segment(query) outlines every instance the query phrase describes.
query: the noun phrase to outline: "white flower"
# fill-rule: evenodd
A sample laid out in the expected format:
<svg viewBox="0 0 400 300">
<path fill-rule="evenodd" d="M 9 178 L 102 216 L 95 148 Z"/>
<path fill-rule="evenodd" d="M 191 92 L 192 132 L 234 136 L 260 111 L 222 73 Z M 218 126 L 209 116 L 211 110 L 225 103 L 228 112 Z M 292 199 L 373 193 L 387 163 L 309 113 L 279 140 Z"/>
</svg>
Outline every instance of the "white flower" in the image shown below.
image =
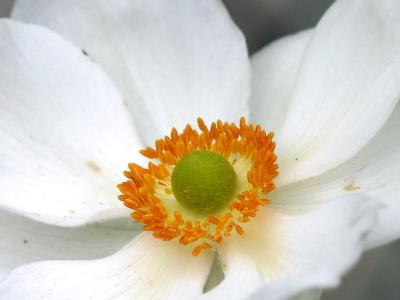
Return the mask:
<svg viewBox="0 0 400 300">
<path fill-rule="evenodd" d="M 0 218 L 1 247 L 0 275 L 5 277 L 11 268 L 30 262 L 47 259 L 90 259 L 36 262 L 16 268 L 0 285 L 0 299 L 207 299 L 239 299 L 247 297 L 259 288 L 253 298 L 283 299 L 309 289 L 313 290 L 336 284 L 340 275 L 357 260 L 362 249 L 383 244 L 399 237 L 400 224 L 396 219 L 400 211 L 398 199 L 400 192 L 400 107 L 397 103 L 400 91 L 400 2 L 393 0 L 341 0 L 332 6 L 315 29 L 302 32 L 275 42 L 252 57 L 250 67 L 243 36 L 234 25 L 220 2 L 211 0 L 153 0 L 81 1 L 19 0 L 12 15 L 19 20 L 43 25 L 61 34 L 73 43 L 44 27 L 7 20 L 0 20 Z M 129 162 L 144 163 L 137 151 L 145 146 L 152 146 L 156 138 L 194 121 L 200 115 L 208 122 L 218 119 L 237 122 L 241 115 L 275 133 L 280 176 L 276 178 L 277 189 L 267 195 L 271 202 L 248 226 L 244 235 L 231 237 L 217 246 L 225 277 L 219 285 L 204 295 L 203 290 L 212 262 L 212 251 L 206 251 L 197 257 L 191 255 L 191 248 L 172 242 L 163 242 L 146 233 L 141 233 L 121 250 L 116 250 L 139 231 L 125 226 L 129 211 L 118 202 L 116 185 L 123 180 L 122 172 Z M 384 204 L 375 223 L 376 199 Z"/>
</svg>

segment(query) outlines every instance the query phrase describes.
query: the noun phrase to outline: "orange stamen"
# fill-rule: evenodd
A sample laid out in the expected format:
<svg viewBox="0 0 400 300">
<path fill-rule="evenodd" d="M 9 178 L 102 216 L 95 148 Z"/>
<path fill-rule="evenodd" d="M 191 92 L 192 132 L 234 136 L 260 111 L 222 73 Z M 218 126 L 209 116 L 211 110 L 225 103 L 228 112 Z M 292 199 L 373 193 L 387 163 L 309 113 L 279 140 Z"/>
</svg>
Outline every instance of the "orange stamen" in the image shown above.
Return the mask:
<svg viewBox="0 0 400 300">
<path fill-rule="evenodd" d="M 265 206 L 269 204 L 269 200 L 260 198 L 260 194 L 267 194 L 275 188 L 273 180 L 278 174 L 278 167 L 274 152 L 275 144 L 272 140 L 273 133 L 268 134 L 259 126 L 247 125 L 244 118 L 240 119 L 239 127 L 232 123 L 223 122 L 219 120 L 207 127 L 202 119 L 198 118 L 197 122 L 200 132 L 187 125 L 181 134 L 173 127 L 170 136 L 156 141 L 155 148 L 147 148 L 139 152 L 148 159 L 158 159 L 160 164 L 149 163 L 147 169 L 133 163 L 128 164 L 129 170 L 123 173 L 129 180 L 118 185 L 119 190 L 123 194 L 118 197 L 128 207 L 134 210 L 131 215 L 134 220 L 144 224 L 143 230 L 152 231 L 154 237 L 167 241 L 177 238 L 182 245 L 195 244 L 192 252 L 193 256 L 198 256 L 202 251 L 222 242 L 224 237 L 232 236 L 233 230 L 240 235 L 244 235 L 244 230 L 239 223 L 246 223 L 256 216 L 260 206 Z M 252 165 L 247 174 L 247 178 L 252 188 L 239 194 L 234 201 L 229 204 L 227 211 L 221 215 L 212 215 L 201 221 L 184 220 L 179 210 L 169 214 L 161 199 L 156 196 L 155 190 L 156 184 L 161 184 L 171 174 L 171 170 L 180 158 L 189 153 L 197 150 L 204 150 L 216 152 L 227 158 L 233 154 L 237 154 L 252 161 Z M 166 186 L 165 193 L 173 195 L 171 189 Z"/>
</svg>

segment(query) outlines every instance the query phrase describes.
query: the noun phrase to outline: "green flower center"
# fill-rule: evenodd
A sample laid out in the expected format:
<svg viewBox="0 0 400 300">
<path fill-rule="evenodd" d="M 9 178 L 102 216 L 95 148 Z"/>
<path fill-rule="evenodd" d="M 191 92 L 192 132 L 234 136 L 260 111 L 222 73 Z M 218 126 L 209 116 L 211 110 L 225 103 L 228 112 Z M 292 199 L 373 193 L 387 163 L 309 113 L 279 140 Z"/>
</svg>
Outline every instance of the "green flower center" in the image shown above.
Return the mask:
<svg viewBox="0 0 400 300">
<path fill-rule="evenodd" d="M 172 190 L 179 203 L 193 212 L 202 215 L 206 215 L 217 212 L 226 207 L 233 198 L 237 187 L 237 179 L 233 168 L 229 162 L 222 156 L 214 152 L 208 151 L 195 151 L 185 155 L 179 160 L 174 169 L 171 180 Z"/>
</svg>

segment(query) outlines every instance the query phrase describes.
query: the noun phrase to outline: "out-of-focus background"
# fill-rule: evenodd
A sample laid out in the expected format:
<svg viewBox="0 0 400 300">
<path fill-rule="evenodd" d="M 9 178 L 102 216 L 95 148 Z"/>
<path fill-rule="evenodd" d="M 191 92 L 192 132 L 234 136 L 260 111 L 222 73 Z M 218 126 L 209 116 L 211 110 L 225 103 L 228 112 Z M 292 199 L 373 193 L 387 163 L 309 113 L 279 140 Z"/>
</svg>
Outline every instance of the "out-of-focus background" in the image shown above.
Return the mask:
<svg viewBox="0 0 400 300">
<path fill-rule="evenodd" d="M 249 51 L 253 53 L 273 40 L 284 35 L 314 26 L 333 1 L 329 0 L 254 0 L 250 1 L 238 0 L 225 0 L 224 2 L 234 20 L 244 33 L 247 39 Z M 345 276 L 340 287 L 323 293 L 322 300 L 400 300 L 400 241 L 384 247 L 372 250 L 365 254 L 359 263 L 350 273 Z M 9 16 L 14 0 L 0 0 L 0 17 Z"/>
</svg>

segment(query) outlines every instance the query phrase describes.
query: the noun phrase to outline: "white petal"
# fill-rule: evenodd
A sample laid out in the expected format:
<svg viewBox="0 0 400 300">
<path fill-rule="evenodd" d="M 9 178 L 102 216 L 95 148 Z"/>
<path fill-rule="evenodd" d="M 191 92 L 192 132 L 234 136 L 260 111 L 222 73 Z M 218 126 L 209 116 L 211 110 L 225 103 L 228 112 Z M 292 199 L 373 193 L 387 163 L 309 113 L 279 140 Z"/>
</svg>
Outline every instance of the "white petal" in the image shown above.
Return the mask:
<svg viewBox="0 0 400 300">
<path fill-rule="evenodd" d="M 140 235 L 132 242 L 116 254 L 99 260 L 85 261 L 51 261 L 26 265 L 13 271 L 0 287 L 0 299 L 55 299 L 59 300 L 68 299 L 152 299 L 193 299 L 202 294 L 203 286 L 207 277 L 212 258 L 211 251 L 198 257 L 192 257 L 190 247 L 186 247 L 174 242 L 164 242 L 152 237 L 151 234 L 146 233 Z"/>
<path fill-rule="evenodd" d="M 284 285 L 292 284 L 286 287 L 288 292 L 296 288 L 296 282 L 280 280 L 282 278 L 315 272 L 315 276 L 308 279 L 318 287 L 331 286 L 337 284 L 340 277 L 353 263 L 357 261 L 362 251 L 362 236 L 375 224 L 376 218 L 377 203 L 366 197 L 348 195 L 334 200 L 328 204 L 307 214 L 296 216 L 285 215 L 268 208 L 245 228 L 245 234 L 241 237 L 228 240 L 221 245 L 221 257 L 225 270 L 225 281 L 238 285 L 242 282 L 241 290 L 236 287 L 229 299 L 240 299 L 252 293 L 256 287 L 262 288 L 262 281 L 269 296 L 274 294 L 269 292 L 269 288 L 276 289 L 276 285 L 285 292 Z M 239 261 L 246 261 L 243 274 Z M 284 297 L 277 297 L 272 299 L 285 299 L 291 293 L 286 293 Z M 235 289 L 241 293 L 235 294 Z M 271 299 L 268 297 L 259 299 Z M 300 291 L 296 289 L 296 293 Z"/>
<path fill-rule="evenodd" d="M 210 0 L 201 1 L 191 0 L 164 1 L 120 0 L 115 1 L 101 0 L 92 1 L 70 0 L 53 1 L 49 0 L 19 0 L 16 5 L 13 13 L 13 17 L 26 21 L 45 25 L 63 34 L 84 49 L 107 70 L 122 91 L 130 106 L 138 129 L 146 143 L 153 145 L 154 139 L 169 133 L 172 126 L 180 128 L 189 122 L 193 123 L 199 115 L 209 121 L 218 118 L 231 121 L 247 114 L 250 70 L 246 46 L 243 36 L 233 23 L 220 1 Z"/>
<path fill-rule="evenodd" d="M 0 174 L 0 206 L 2 207 L 44 222 L 67 225 L 75 225 L 129 213 L 117 199 L 116 183 L 123 181 L 122 173 L 128 162 L 137 159 L 137 152 L 140 145 L 129 114 L 120 95 L 111 82 L 97 66 L 77 48 L 63 38 L 47 29 L 34 25 L 26 25 L 12 20 L 1 20 L 0 25 Z"/>
<path fill-rule="evenodd" d="M 222 264 L 225 277 L 218 285 L 203 295 L 202 300 L 227 299 L 233 300 L 238 299 L 245 299 L 249 296 L 251 292 L 255 290 L 262 285 L 263 279 L 258 271 L 257 266 L 250 256 L 240 247 L 237 247 L 236 243 L 228 243 L 221 248 L 223 257 Z"/>
<path fill-rule="evenodd" d="M 362 0 L 346 1 L 340 0 L 333 5 L 319 23 L 305 52 L 291 106 L 277 143 L 281 177 L 277 180 L 281 185 L 318 175 L 335 167 L 349 159 L 363 147 L 379 130 L 388 118 L 400 96 L 400 2 L 395 0 Z"/>
<path fill-rule="evenodd" d="M 279 132 L 285 120 L 287 112 L 291 103 L 293 90 L 296 82 L 297 74 L 303 54 L 305 48 L 313 32 L 312 30 L 307 30 L 282 38 L 263 48 L 251 57 L 252 77 L 252 87 L 250 103 L 250 114 L 251 122 L 259 124 L 269 131 Z"/>
<path fill-rule="evenodd" d="M 0 234 L 1 238 L 0 249 L 0 282 L 4 279 L 11 270 L 24 264 L 36 261 L 44 260 L 63 259 L 94 259 L 110 255 L 120 249 L 124 245 L 128 243 L 138 231 L 133 228 L 122 229 L 106 227 L 103 225 L 90 225 L 82 227 L 70 228 L 44 224 L 36 221 L 30 220 L 24 217 L 2 211 L 0 211 Z"/>
<path fill-rule="evenodd" d="M 260 289 L 248 298 L 250 300 L 262 300 L 266 299 L 271 300 L 319 300 L 321 297 L 321 288 L 327 288 L 337 286 L 339 283 L 337 277 L 329 274 L 337 271 L 327 270 L 322 267 L 321 270 L 316 270 L 274 281 Z M 345 272 L 342 269 L 339 273 Z"/>
<path fill-rule="evenodd" d="M 322 290 L 317 288 L 318 289 L 312 289 L 305 292 L 301 292 L 294 296 L 292 296 L 291 295 L 290 300 L 320 300 L 322 296 Z M 304 287 L 301 289 L 304 290 Z"/>
<path fill-rule="evenodd" d="M 286 213 L 301 213 L 330 199 L 331 197 L 347 193 L 359 192 L 370 195 L 378 199 L 385 205 L 380 211 L 380 221 L 374 229 L 369 238 L 368 246 L 374 246 L 384 244 L 400 237 L 400 224 L 398 220 L 400 215 L 400 112 L 400 105 L 398 105 L 388 121 L 378 134 L 370 141 L 364 149 L 343 165 L 338 167 L 323 175 L 284 187 L 271 194 L 272 206 Z"/>
</svg>

